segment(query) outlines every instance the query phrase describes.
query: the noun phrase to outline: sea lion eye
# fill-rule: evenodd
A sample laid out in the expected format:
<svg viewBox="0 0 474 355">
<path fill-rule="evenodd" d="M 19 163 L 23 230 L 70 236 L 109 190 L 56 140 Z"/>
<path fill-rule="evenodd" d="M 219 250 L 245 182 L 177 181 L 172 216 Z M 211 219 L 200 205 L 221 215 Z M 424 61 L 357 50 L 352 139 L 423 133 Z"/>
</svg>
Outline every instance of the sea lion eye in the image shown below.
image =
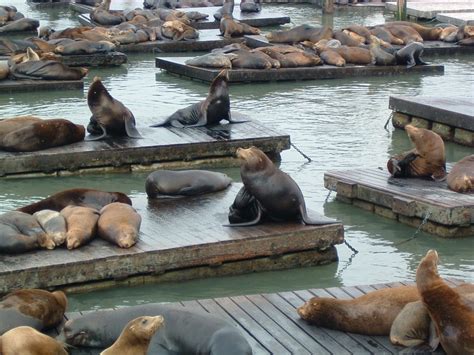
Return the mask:
<svg viewBox="0 0 474 355">
<path fill-rule="evenodd" d="M 146 319 L 142 320 L 142 324 L 146 324 L 148 321 L 149 320 Z"/>
</svg>

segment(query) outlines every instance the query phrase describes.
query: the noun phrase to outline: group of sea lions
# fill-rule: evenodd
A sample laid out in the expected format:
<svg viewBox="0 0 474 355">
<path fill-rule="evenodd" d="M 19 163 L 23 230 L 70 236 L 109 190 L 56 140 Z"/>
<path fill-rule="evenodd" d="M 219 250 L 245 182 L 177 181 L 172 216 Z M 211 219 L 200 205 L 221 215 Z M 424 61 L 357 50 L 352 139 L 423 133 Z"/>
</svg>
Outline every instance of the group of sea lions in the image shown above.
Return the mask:
<svg viewBox="0 0 474 355">
<path fill-rule="evenodd" d="M 416 286 L 403 286 L 378 290 L 352 300 L 344 300 L 314 297 L 297 309 L 299 316 L 312 324 L 338 330 L 368 335 L 390 335 L 390 339 L 395 345 L 414 346 L 425 343 L 430 345 L 433 351 L 437 348 L 439 342 L 448 355 L 461 354 L 472 354 L 474 350 L 474 284 L 468 283 L 452 288 L 439 276 L 437 268 L 438 260 L 438 253 L 431 249 L 421 261 L 416 272 Z"/>
<path fill-rule="evenodd" d="M 16 7 L 12 6 L 0 6 L 0 34 L 5 33 L 10 33 L 26 31 L 35 31 L 39 26 L 39 21 L 32 19 L 27 18 L 21 13 L 17 11 Z"/>
</svg>

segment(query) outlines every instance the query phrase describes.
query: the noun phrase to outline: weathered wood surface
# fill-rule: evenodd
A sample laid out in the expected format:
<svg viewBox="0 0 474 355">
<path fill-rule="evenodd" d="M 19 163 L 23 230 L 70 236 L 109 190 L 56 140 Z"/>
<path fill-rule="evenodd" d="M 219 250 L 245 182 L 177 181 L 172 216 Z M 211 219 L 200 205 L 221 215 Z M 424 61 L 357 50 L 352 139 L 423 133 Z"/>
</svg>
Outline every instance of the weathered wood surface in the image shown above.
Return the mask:
<svg viewBox="0 0 474 355">
<path fill-rule="evenodd" d="M 51 9 L 64 8 L 68 8 L 70 4 L 70 0 L 39 0 L 41 1 L 26 0 L 27 4 L 34 9 Z"/>
<path fill-rule="evenodd" d="M 463 0 L 447 1 L 442 2 L 408 2 L 407 7 L 407 15 L 412 17 L 426 19 L 435 19 L 438 13 L 449 13 L 470 12 L 474 12 L 474 2 L 469 0 Z M 397 3 L 395 2 L 386 2 L 386 9 L 390 11 L 394 12 L 396 11 Z"/>
<path fill-rule="evenodd" d="M 324 183 L 326 188 L 336 191 L 338 200 L 350 203 L 378 214 L 417 227 L 429 212 L 427 223 L 422 226 L 424 231 L 446 237 L 474 236 L 474 195 L 457 193 L 448 189 L 446 181 L 438 182 L 421 179 L 407 179 L 391 178 L 388 172 L 377 169 L 356 169 L 343 171 L 329 171 L 324 174 Z"/>
<path fill-rule="evenodd" d="M 72 251 L 62 248 L 54 250 L 40 250 L 17 255 L 0 255 L 0 294 L 19 288 L 57 288 L 72 285 L 110 280 L 122 280 L 132 276 L 157 275 L 179 270 L 211 266 L 216 268 L 225 263 L 269 257 L 267 264 L 278 262 L 270 258 L 292 253 L 319 251 L 319 257 L 315 257 L 312 265 L 337 260 L 337 253 L 332 246 L 343 242 L 343 228 L 341 224 L 314 226 L 307 226 L 298 222 L 280 223 L 267 223 L 253 227 L 241 228 L 226 227 L 228 210 L 242 184 L 235 183 L 225 191 L 188 198 L 150 200 L 143 194 L 133 198 L 133 204 L 142 218 L 142 222 L 139 242 L 131 249 L 122 249 L 100 239 L 95 239 L 89 244 Z M 240 269 L 236 268 L 234 273 L 238 273 Z"/>
<path fill-rule="evenodd" d="M 372 354 L 432 354 L 427 348 L 419 347 L 410 349 L 394 345 L 390 343 L 388 336 L 370 336 L 348 333 L 312 325 L 301 319 L 297 313 L 296 309 L 308 300 L 314 297 L 326 297 L 340 299 L 352 299 L 377 290 L 415 284 L 412 282 L 394 282 L 382 284 L 372 285 L 349 286 L 279 292 L 195 300 L 169 303 L 169 305 L 197 312 L 206 312 L 222 318 L 240 330 L 251 346 L 254 355 L 267 354 L 325 354 L 344 355 L 355 354 L 359 355 Z M 101 349 L 71 348 L 71 355 L 98 355 Z M 66 312 L 65 320 L 77 318 L 94 311 Z M 452 287 L 459 285 L 461 281 L 448 278 L 447 283 Z M 49 332 L 53 337 L 61 332 L 61 326 Z M 443 350 L 439 347 L 433 354 L 445 354 Z"/>
<path fill-rule="evenodd" d="M 107 53 L 92 54 L 72 55 L 65 55 L 60 57 L 60 61 L 66 65 L 73 67 L 88 67 L 111 66 L 116 66 L 121 65 L 127 63 L 127 58 L 126 54 L 119 52 L 111 52 Z M 7 60 L 11 57 L 7 56 L 0 56 L 0 60 Z"/>
<path fill-rule="evenodd" d="M 53 80 L 12 80 L 6 79 L 8 80 L 0 80 L 0 93 L 19 92 L 33 91 L 56 90 L 83 89 L 84 84 L 82 80 L 65 80 L 61 81 Z"/>
<path fill-rule="evenodd" d="M 278 154 L 285 149 L 289 149 L 290 139 L 288 135 L 282 134 L 255 121 L 243 123 L 218 125 L 213 127 L 188 128 L 144 127 L 138 127 L 144 139 L 118 138 L 95 141 L 84 141 L 62 147 L 58 147 L 35 152 L 23 153 L 15 153 L 0 151 L 0 176 L 7 176 L 13 174 L 25 174 L 39 172 L 51 174 L 66 171 L 81 173 L 80 169 L 109 167 L 118 168 L 122 171 L 139 170 L 146 170 L 147 164 L 151 169 L 153 163 L 180 162 L 182 167 L 192 166 L 194 160 L 228 158 L 234 157 L 236 149 L 240 147 L 248 147 L 254 145 L 266 152 Z M 234 118 L 248 119 L 248 117 L 234 113 Z M 163 117 L 156 121 L 163 121 Z"/>
<path fill-rule="evenodd" d="M 331 79 L 365 76 L 386 76 L 410 73 L 444 73 L 444 66 L 440 65 L 434 65 L 416 66 L 408 69 L 404 66 L 372 66 L 348 65 L 345 67 L 338 67 L 326 65 L 320 66 L 312 67 L 269 69 L 262 70 L 254 69 L 231 69 L 228 71 L 229 75 L 229 82 L 262 82 L 273 81 L 306 80 Z M 178 75 L 200 80 L 210 83 L 218 74 L 222 70 L 184 65 L 184 62 L 192 57 L 156 57 L 156 67 Z"/>
<path fill-rule="evenodd" d="M 440 13 L 436 15 L 436 19 L 441 22 L 445 23 L 449 23 L 457 26 L 468 25 L 474 25 L 474 11 L 470 12 L 452 13 Z"/>
</svg>

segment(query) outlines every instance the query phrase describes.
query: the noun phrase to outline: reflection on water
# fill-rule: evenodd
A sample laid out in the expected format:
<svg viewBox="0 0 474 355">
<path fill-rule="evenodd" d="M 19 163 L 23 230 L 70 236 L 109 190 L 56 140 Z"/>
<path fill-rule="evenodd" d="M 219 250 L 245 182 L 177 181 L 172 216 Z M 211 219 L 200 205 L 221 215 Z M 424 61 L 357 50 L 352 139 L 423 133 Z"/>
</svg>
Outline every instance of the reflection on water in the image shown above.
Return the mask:
<svg viewBox="0 0 474 355">
<path fill-rule="evenodd" d="M 261 292 L 268 292 L 302 288 L 363 284 L 413 279 L 419 261 L 429 248 L 438 249 L 441 259 L 440 271 L 442 275 L 473 280 L 474 262 L 473 239 L 446 240 L 422 233 L 409 243 L 397 244 L 413 235 L 415 229 L 333 200 L 334 194 L 324 203 L 329 192 L 323 188 L 323 172 L 334 169 L 371 168 L 384 167 L 390 154 L 411 149 L 411 144 L 403 131 L 383 128 L 390 113 L 388 106 L 388 95 L 442 95 L 448 97 L 473 96 L 474 83 L 472 55 L 429 57 L 430 63 L 445 64 L 445 75 L 405 75 L 390 77 L 374 77 L 313 81 L 242 85 L 230 85 L 232 110 L 250 116 L 274 129 L 290 134 L 292 142 L 314 161 L 309 163 L 293 149 L 283 153 L 281 167 L 297 181 L 302 189 L 309 208 L 344 222 L 346 239 L 360 252 L 350 261 L 351 252 L 345 245 L 338 246 L 339 262 L 327 266 L 275 272 L 257 273 L 241 276 L 113 290 L 85 295 L 71 296 L 71 309 L 83 309 L 115 305 Z M 0 94 L 0 117 L 24 114 L 67 118 L 86 125 L 90 116 L 85 93 L 90 82 L 95 75 L 99 75 L 113 96 L 125 103 L 134 113 L 140 128 L 163 120 L 178 109 L 203 99 L 207 95 L 208 85 L 172 76 L 154 68 L 154 54 L 129 55 L 129 64 L 116 68 L 100 69 L 92 68 L 85 85 L 85 92 L 76 91 L 6 94 Z M 86 187 L 125 192 L 135 199 L 144 198 L 144 182 L 147 174 L 111 174 L 111 175 L 0 181 L 0 213 L 15 208 L 66 188 Z M 369 25 L 383 22 L 387 17 L 378 10 L 338 10 L 333 18 L 334 26 L 340 27 L 353 23 Z M 33 11 L 21 0 L 9 1 L 28 15 L 60 28 L 78 24 L 72 13 L 65 11 Z M 306 22 L 317 24 L 322 22 L 320 11 L 307 5 L 297 6 L 273 6 L 276 11 L 291 14 L 294 25 Z M 448 162 L 454 162 L 471 153 L 473 149 L 449 143 L 446 145 Z M 237 168 L 224 171 L 236 179 L 240 178 Z M 226 132 L 216 131 L 225 138 Z"/>
</svg>

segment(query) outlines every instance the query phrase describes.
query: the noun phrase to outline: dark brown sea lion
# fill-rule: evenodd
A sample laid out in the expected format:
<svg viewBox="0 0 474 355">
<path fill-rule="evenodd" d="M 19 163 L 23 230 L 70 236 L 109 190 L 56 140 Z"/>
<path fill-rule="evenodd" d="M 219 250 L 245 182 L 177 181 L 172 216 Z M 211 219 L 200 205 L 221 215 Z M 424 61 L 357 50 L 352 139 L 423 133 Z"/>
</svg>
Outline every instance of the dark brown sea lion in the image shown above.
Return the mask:
<svg viewBox="0 0 474 355">
<path fill-rule="evenodd" d="M 241 12 L 245 13 L 246 12 L 260 12 L 262 7 L 261 1 L 259 0 L 241 0 L 240 4 L 240 8 Z"/>
<path fill-rule="evenodd" d="M 141 138 L 141 136 L 135 127 L 135 118 L 132 112 L 119 101 L 113 98 L 102 83 L 100 77 L 95 77 L 89 88 L 87 98 L 89 108 L 93 114 L 87 127 L 87 131 L 93 135 L 99 136 L 88 136 L 85 140 L 98 140 L 104 137 L 108 134 L 119 136 L 128 136 L 134 138 Z"/>
<path fill-rule="evenodd" d="M 23 212 L 30 214 L 46 209 L 54 210 L 59 212 L 67 206 L 72 205 L 77 206 L 90 207 L 98 210 L 102 209 L 105 205 L 115 202 L 120 202 L 132 205 L 130 198 L 126 195 L 120 192 L 107 192 L 98 190 L 81 188 L 71 189 L 62 191 L 54 194 L 47 198 L 20 208 L 17 210 Z"/>
<path fill-rule="evenodd" d="M 102 355 L 146 355 L 153 335 L 164 325 L 164 319 L 161 315 L 153 317 L 147 316 L 139 317 L 129 322 L 125 327 L 119 337 L 113 345 L 99 354 Z"/>
<path fill-rule="evenodd" d="M 407 152 L 391 157 L 387 163 L 387 168 L 391 175 L 398 178 L 415 177 L 423 177 L 432 178 L 436 180 L 443 179 L 446 175 L 446 166 L 445 149 L 443 140 L 439 135 L 432 131 L 406 124 L 405 129 L 411 142 L 415 145 L 415 148 Z"/>
<path fill-rule="evenodd" d="M 422 38 L 423 40 L 427 40 L 432 41 L 440 40 L 440 36 L 443 30 L 442 28 L 436 27 L 427 27 L 414 22 L 402 21 L 395 21 L 393 22 L 389 22 L 384 25 L 385 26 L 394 26 L 398 25 L 407 26 L 412 28 L 417 31 Z"/>
<path fill-rule="evenodd" d="M 106 10 L 99 7 L 90 13 L 90 19 L 100 25 L 108 26 L 112 26 L 117 25 L 127 20 L 125 18 L 123 12 Z"/>
<path fill-rule="evenodd" d="M 316 43 L 322 39 L 331 39 L 333 34 L 332 29 L 326 26 L 322 27 L 315 27 L 305 24 L 303 25 L 297 26 L 289 30 L 279 31 L 273 31 L 266 35 L 267 39 L 271 42 L 278 43 L 295 43 L 305 41 L 310 41 Z"/>
<path fill-rule="evenodd" d="M 434 250 L 429 250 L 418 266 L 416 277 L 417 287 L 423 302 L 434 324 L 442 346 L 448 355 L 472 354 L 474 351 L 474 302 L 469 302 L 462 296 L 448 286 L 443 279 L 439 276 L 437 267 L 438 261 L 438 253 Z"/>
<path fill-rule="evenodd" d="M 0 61 L 0 80 L 4 80 L 4 79 L 8 78 L 10 71 L 9 66 L 7 61 Z"/>
<path fill-rule="evenodd" d="M 346 62 L 347 63 L 362 65 L 372 64 L 376 61 L 369 50 L 364 48 L 356 47 L 342 46 L 338 48 L 332 48 L 332 50 L 336 52 L 343 57 Z"/>
<path fill-rule="evenodd" d="M 39 26 L 39 21 L 37 20 L 26 18 L 23 18 L 13 21 L 10 22 L 5 25 L 0 27 L 0 33 L 16 32 L 27 31 L 36 31 L 36 30 Z"/>
<path fill-rule="evenodd" d="M 115 45 L 111 42 L 103 41 L 95 42 L 87 40 L 77 40 L 63 45 L 59 45 L 55 48 L 55 52 L 64 55 L 77 55 L 84 54 L 105 53 L 110 52 L 115 50 Z"/>
<path fill-rule="evenodd" d="M 251 35 L 260 34 L 260 30 L 257 28 L 248 25 L 239 21 L 235 20 L 229 15 L 223 15 L 220 21 L 220 33 L 224 38 L 239 37 L 246 35 Z"/>
<path fill-rule="evenodd" d="M 48 237 L 53 243 L 50 243 L 49 248 L 52 249 L 63 244 L 66 240 L 67 230 L 66 222 L 64 218 L 58 211 L 48 210 L 42 210 L 34 213 L 33 215 L 41 226 Z"/>
<path fill-rule="evenodd" d="M 317 55 L 308 53 L 294 47 L 290 46 L 270 46 L 266 47 L 261 47 L 256 49 L 266 54 L 279 62 L 279 67 L 284 68 L 306 67 L 319 65 L 323 64 L 321 60 Z"/>
<path fill-rule="evenodd" d="M 393 36 L 391 32 L 383 27 L 377 26 L 375 26 L 370 30 L 371 34 L 388 43 L 398 45 L 402 45 L 404 44 L 403 40 L 397 37 Z"/>
<path fill-rule="evenodd" d="M 222 69 L 231 69 L 232 65 L 231 58 L 237 58 L 237 55 L 233 54 L 228 54 L 212 52 L 207 54 L 189 59 L 185 61 L 186 65 L 202 67 Z"/>
<path fill-rule="evenodd" d="M 0 253 L 7 253 L 11 254 L 16 253 L 22 253 L 27 251 L 36 249 L 40 246 L 47 246 L 47 236 L 36 220 L 36 218 L 28 214 L 17 211 L 12 211 L 0 215 Z"/>
<path fill-rule="evenodd" d="M 41 150 L 75 143 L 83 140 L 85 135 L 85 128 L 81 125 L 77 125 L 65 119 L 52 119 L 27 122 L 23 117 L 19 117 L 20 128 L 8 129 L 2 125 L 13 127 L 14 125 L 7 121 L 14 120 L 18 118 L 12 118 L 8 120 L 4 120 L 0 121 L 0 149 L 8 151 L 24 152 Z"/>
<path fill-rule="evenodd" d="M 30 61 L 13 65 L 10 69 L 12 77 L 18 79 L 48 80 L 80 80 L 88 73 L 88 69 L 84 68 L 71 68 L 63 64 L 63 63 L 51 60 L 38 60 L 36 61 Z"/>
<path fill-rule="evenodd" d="M 23 289 L 11 292 L 4 296 L 0 301 L 0 335 L 9 330 L 22 325 L 30 326 L 38 330 L 50 328 L 55 326 L 62 322 L 67 306 L 67 299 L 65 294 L 61 291 L 50 292 L 38 289 Z"/>
<path fill-rule="evenodd" d="M 0 351 L 2 355 L 46 355 L 44 354 L 53 355 L 66 355 L 68 354 L 64 347 L 64 344 L 50 337 L 39 332 L 33 328 L 26 326 L 21 326 L 8 331 L 0 337 Z"/>
<path fill-rule="evenodd" d="M 136 244 L 138 240 L 141 221 L 141 217 L 132 206 L 120 202 L 116 202 L 107 205 L 100 210 L 100 217 L 97 223 L 97 234 L 99 237 L 117 245 L 122 248 L 129 248 Z"/>
<path fill-rule="evenodd" d="M 447 176 L 447 183 L 449 188 L 454 191 L 462 193 L 474 193 L 474 155 L 470 155 L 462 159 L 455 164 Z"/>
<path fill-rule="evenodd" d="M 410 68 L 416 65 L 426 65 L 428 64 L 422 60 L 421 56 L 424 50 L 423 44 L 419 42 L 411 42 L 404 47 L 395 52 L 395 58 L 398 65 L 405 65 Z"/>
<path fill-rule="evenodd" d="M 220 21 L 223 15 L 228 15 L 232 16 L 233 15 L 234 7 L 234 0 L 224 0 L 224 3 L 221 8 L 216 11 L 213 15 L 216 21 Z"/>
<path fill-rule="evenodd" d="M 312 324 L 342 331 L 368 335 L 389 335 L 393 321 L 406 304 L 416 301 L 420 299 L 416 286 L 403 286 L 399 287 L 377 290 L 356 298 L 348 300 L 342 300 L 338 299 L 313 297 L 296 310 L 300 317 Z"/>
<path fill-rule="evenodd" d="M 74 249 L 86 244 L 95 237 L 97 229 L 97 224 L 100 214 L 97 210 L 92 208 L 79 206 L 66 206 L 60 213 L 65 218 L 67 225 L 66 245 L 69 250 Z"/>
<path fill-rule="evenodd" d="M 334 223 L 339 222 L 319 215 L 317 219 L 313 219 L 308 216 L 303 195 L 297 183 L 287 174 L 283 172 L 259 149 L 255 147 L 246 149 L 238 148 L 236 154 L 241 161 L 241 177 L 245 188 L 250 195 L 254 196 L 258 203 L 259 209 L 258 213 L 254 220 L 236 224 L 230 224 L 230 226 L 248 226 L 258 224 L 263 216 L 276 221 L 288 221 L 293 220 L 300 221 L 306 224 L 315 225 Z"/>
</svg>

